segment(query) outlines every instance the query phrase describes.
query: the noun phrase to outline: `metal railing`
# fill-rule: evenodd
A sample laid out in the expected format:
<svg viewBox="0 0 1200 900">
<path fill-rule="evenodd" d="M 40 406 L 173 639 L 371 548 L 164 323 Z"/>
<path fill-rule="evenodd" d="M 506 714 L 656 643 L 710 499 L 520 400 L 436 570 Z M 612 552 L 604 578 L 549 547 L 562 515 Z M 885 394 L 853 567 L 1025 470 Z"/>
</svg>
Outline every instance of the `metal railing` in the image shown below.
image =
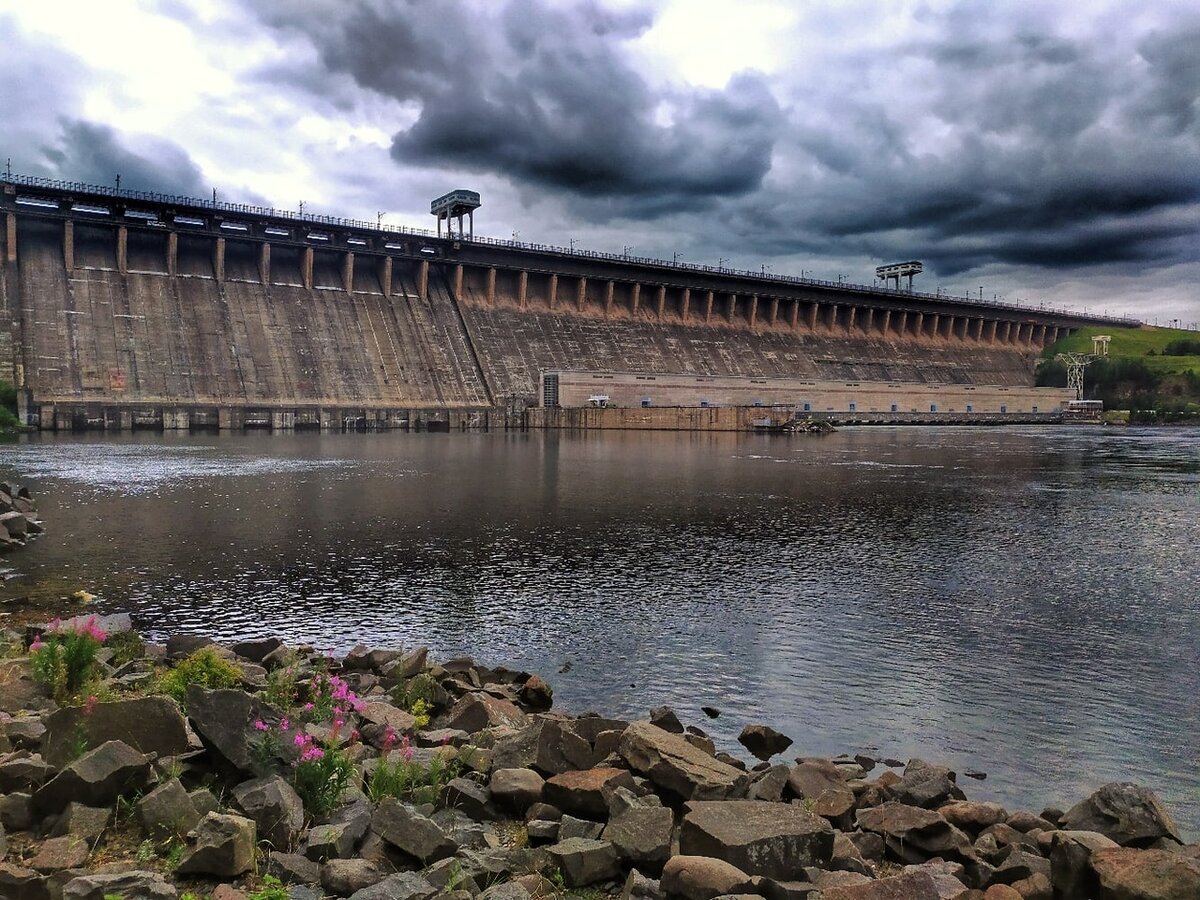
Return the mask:
<svg viewBox="0 0 1200 900">
<path fill-rule="evenodd" d="M 460 236 L 456 239 L 463 242 L 574 257 L 641 265 L 677 271 L 742 278 L 793 286 L 811 286 L 857 293 L 867 292 L 892 298 L 910 298 L 936 302 L 964 303 L 973 306 L 1024 313 L 1058 314 L 1126 325 L 1139 325 L 1142 321 L 1132 317 L 1095 314 L 1040 302 L 1036 305 L 953 295 L 940 291 L 934 294 L 840 281 L 832 281 L 721 266 L 714 266 L 576 248 L 474 236 Z M 73 191 L 108 197 L 182 206 L 373 232 L 377 234 L 434 238 L 439 236 L 432 230 L 399 226 L 384 226 L 380 223 L 348 218 L 328 216 L 170 194 L 140 191 L 18 174 L 0 173 L 0 182 L 63 191 Z"/>
</svg>

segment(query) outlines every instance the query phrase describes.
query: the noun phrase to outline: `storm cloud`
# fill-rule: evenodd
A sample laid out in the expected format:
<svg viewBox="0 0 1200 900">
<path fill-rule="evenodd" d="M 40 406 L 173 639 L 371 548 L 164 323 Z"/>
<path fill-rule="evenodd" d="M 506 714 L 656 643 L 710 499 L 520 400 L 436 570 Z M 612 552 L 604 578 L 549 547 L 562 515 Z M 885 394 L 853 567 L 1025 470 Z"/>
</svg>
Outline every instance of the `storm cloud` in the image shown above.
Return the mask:
<svg viewBox="0 0 1200 900">
<path fill-rule="evenodd" d="M 799 4 L 761 0 L 736 6 L 702 0 L 452 0 L 434 5 L 416 0 L 310 0 L 300 5 L 282 0 L 146 0 L 113 26 L 140 39 L 120 64 L 102 52 L 97 18 L 56 35 L 65 19 L 0 0 L 1 74 L 14 89 L 0 99 L 15 168 L 109 184 L 118 171 L 130 187 L 205 194 L 214 183 L 228 196 L 285 207 L 304 201 L 323 212 L 422 225 L 428 199 L 452 187 L 478 188 L 484 197 L 481 232 L 640 254 L 869 282 L 875 264 L 918 257 L 926 263 L 925 287 L 1028 296 L 1200 320 L 1200 54 L 1200 14 L 1170 0 L 1100 0 L 1086 7 L 913 0 L 845 0 Z M 157 52 L 156 65 L 137 66 L 143 52 Z"/>
</svg>

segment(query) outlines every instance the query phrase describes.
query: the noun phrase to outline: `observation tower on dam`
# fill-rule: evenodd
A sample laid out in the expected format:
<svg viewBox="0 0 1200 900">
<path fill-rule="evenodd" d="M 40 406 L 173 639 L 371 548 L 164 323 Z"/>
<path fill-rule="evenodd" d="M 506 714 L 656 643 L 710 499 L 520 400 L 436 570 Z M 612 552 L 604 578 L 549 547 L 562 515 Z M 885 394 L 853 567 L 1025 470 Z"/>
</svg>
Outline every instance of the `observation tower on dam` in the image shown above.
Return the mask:
<svg viewBox="0 0 1200 900">
<path fill-rule="evenodd" d="M 1042 346 L 1084 325 L 1139 323 L 1073 312 L 921 293 L 888 285 L 855 285 L 474 237 L 475 192 L 456 190 L 434 202 L 438 231 L 378 227 L 376 223 L 16 176 L 0 177 L 0 312 L 0 365 L 18 387 L 22 418 L 42 428 L 459 428 L 574 424 L 599 414 L 592 397 L 609 396 L 604 409 L 653 410 L 704 410 L 774 408 L 887 416 L 1047 415 L 1063 391 L 1033 388 L 1033 368 Z M 665 427 L 697 427 L 689 412 Z"/>
</svg>

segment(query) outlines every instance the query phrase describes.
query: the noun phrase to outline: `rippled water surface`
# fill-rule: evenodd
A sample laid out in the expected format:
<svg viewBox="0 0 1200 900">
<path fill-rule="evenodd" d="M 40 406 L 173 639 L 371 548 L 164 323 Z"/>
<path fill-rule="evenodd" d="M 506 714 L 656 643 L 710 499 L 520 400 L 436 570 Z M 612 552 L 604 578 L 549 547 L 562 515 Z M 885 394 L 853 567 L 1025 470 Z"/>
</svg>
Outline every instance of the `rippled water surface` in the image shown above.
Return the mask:
<svg viewBox="0 0 1200 900">
<path fill-rule="evenodd" d="M 1200 834 L 1200 433 L 1194 430 L 1110 431 L 1079 429 L 848 429 L 824 438 L 664 434 L 434 434 L 39 438 L 0 447 L 0 474 L 26 479 L 38 494 L 49 535 L 3 562 L 12 569 L 0 599 L 92 589 L 104 609 L 129 609 L 155 635 L 186 629 L 224 638 L 269 632 L 340 651 L 356 644 L 428 644 L 437 655 L 466 654 L 547 674 L 564 709 L 636 716 L 665 701 L 696 722 L 702 703 L 725 711 L 705 727 L 727 746 L 746 722 L 767 721 L 794 737 L 801 754 L 872 750 L 883 756 L 919 756 L 989 773 L 986 782 L 963 781 L 969 795 L 1021 806 L 1069 805 L 1106 780 L 1136 780 L 1157 789 L 1193 838 Z"/>
</svg>

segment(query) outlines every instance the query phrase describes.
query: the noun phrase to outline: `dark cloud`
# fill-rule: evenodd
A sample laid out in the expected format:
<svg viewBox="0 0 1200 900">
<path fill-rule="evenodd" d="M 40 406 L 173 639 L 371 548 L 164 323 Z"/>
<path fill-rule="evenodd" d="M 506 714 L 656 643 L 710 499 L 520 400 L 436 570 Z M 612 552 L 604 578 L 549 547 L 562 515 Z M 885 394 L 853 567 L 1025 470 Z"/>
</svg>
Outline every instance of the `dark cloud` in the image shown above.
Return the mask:
<svg viewBox="0 0 1200 900">
<path fill-rule="evenodd" d="M 95 184 L 112 185 L 119 174 L 122 188 L 202 197 L 205 192 L 205 181 L 199 168 L 183 149 L 171 142 L 155 138 L 142 138 L 136 151 L 127 146 L 124 138 L 109 127 L 80 120 L 64 120 L 57 140 L 42 147 L 42 157 L 59 177 Z"/>
<path fill-rule="evenodd" d="M 593 217 L 654 214 L 706 207 L 714 197 L 742 196 L 758 188 L 769 169 L 782 115 L 763 77 L 755 74 L 738 75 L 723 91 L 684 89 L 656 95 L 636 69 L 623 46 L 652 23 L 644 10 L 613 12 L 593 3 L 547 4 L 517 0 L 488 13 L 453 3 L 441 8 L 443 16 L 420 15 L 411 2 L 353 7 L 311 29 L 278 7 L 255 7 L 267 22 L 282 30 L 303 30 L 329 73 L 348 74 L 362 87 L 420 106 L 415 124 L 395 133 L 391 154 L 398 163 L 495 174 L 585 203 Z"/>
</svg>

